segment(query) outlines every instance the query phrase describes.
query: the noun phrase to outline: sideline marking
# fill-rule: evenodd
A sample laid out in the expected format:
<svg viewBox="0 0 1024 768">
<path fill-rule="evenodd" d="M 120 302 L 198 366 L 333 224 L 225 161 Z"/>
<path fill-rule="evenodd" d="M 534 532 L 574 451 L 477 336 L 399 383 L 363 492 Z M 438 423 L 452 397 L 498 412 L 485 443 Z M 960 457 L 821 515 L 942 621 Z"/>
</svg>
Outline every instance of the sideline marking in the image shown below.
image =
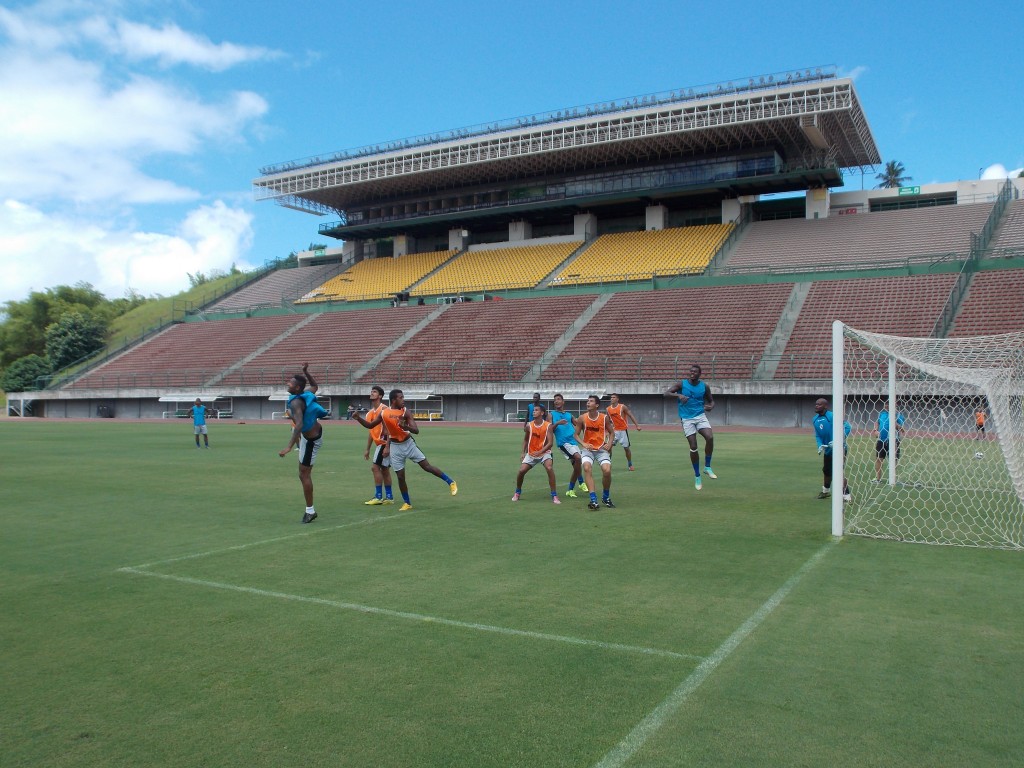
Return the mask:
<svg viewBox="0 0 1024 768">
<path fill-rule="evenodd" d="M 320 598 L 302 596 L 181 576 L 159 573 L 141 569 L 144 567 L 122 567 L 118 572 L 154 577 L 182 583 L 292 601 L 319 605 L 406 620 L 488 632 L 510 636 L 565 643 L 582 646 L 654 656 L 703 661 L 704 657 L 664 650 L 523 630 L 508 628 L 456 620 Z"/>
<path fill-rule="evenodd" d="M 117 570 L 121 571 L 135 571 L 161 565 L 210 556 L 227 552 L 243 550 L 248 548 L 297 538 L 359 525 L 366 525 L 398 518 L 414 514 L 422 510 L 415 509 L 408 511 L 385 516 L 374 517 L 327 527 L 321 527 L 314 530 L 307 530 L 283 536 L 197 553 L 175 557 L 134 566 L 127 566 Z"/>
<path fill-rule="evenodd" d="M 773 611 L 788 595 L 804 576 L 823 559 L 838 542 L 836 538 L 822 547 L 709 656 L 705 658 L 685 680 L 637 724 L 629 734 L 600 760 L 592 768 L 619 768 L 638 752 L 648 739 L 656 733 L 664 724 L 721 664 Z"/>
</svg>

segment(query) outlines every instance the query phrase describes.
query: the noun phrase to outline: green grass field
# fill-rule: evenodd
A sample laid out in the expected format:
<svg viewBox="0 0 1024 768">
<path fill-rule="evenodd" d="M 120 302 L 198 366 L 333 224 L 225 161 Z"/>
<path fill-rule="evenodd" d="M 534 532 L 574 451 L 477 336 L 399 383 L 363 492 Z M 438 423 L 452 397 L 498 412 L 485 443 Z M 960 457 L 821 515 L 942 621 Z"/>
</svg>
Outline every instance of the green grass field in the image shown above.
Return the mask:
<svg viewBox="0 0 1024 768">
<path fill-rule="evenodd" d="M 722 432 L 716 436 L 716 480 L 696 494 L 682 436 L 673 430 L 632 433 L 638 471 L 628 474 L 619 448 L 612 495 L 619 509 L 588 512 L 585 497 L 552 506 L 541 468 L 527 475 L 522 502 L 511 503 L 522 433 L 510 428 L 423 424 L 420 444 L 431 461 L 456 478 L 461 492 L 453 499 L 442 482 L 413 467 L 409 472 L 414 512 L 361 504 L 373 494 L 363 430 L 350 423 L 330 423 L 314 475 L 320 520 L 304 527 L 295 453 L 277 458 L 288 432 L 282 424 L 212 423 L 210 451 L 195 450 L 189 424 L 2 420 L 0 426 L 3 486 L 0 538 L 2 681 L 0 700 L 0 766 L 23 766 L 1003 766 L 1024 764 L 1024 553 L 831 537 L 828 502 L 816 500 L 821 467 L 810 431 L 786 435 Z M 560 493 L 568 465 L 556 457 Z"/>
</svg>

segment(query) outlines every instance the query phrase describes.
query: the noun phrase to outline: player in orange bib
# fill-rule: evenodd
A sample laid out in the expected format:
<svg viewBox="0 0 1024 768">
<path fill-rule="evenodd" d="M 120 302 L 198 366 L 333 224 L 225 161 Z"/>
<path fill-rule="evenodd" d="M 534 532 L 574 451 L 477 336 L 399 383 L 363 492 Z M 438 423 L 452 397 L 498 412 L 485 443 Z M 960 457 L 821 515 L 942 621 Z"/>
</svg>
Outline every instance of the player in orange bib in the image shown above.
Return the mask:
<svg viewBox="0 0 1024 768">
<path fill-rule="evenodd" d="M 547 407 L 540 403 L 535 403 L 533 409 L 533 420 L 524 423 L 523 454 L 521 467 L 517 475 L 515 492 L 512 501 L 519 501 L 521 493 L 523 481 L 527 472 L 535 465 L 539 463 L 544 466 L 548 477 L 552 502 L 556 504 L 561 504 L 556 491 L 556 480 L 552 465 L 552 448 L 554 431 L 551 422 L 547 421 Z"/>
<path fill-rule="evenodd" d="M 364 460 L 371 461 L 371 469 L 375 484 L 375 497 L 363 503 L 367 505 L 380 505 L 393 504 L 393 495 L 390 471 L 390 459 L 387 435 L 383 423 L 370 429 L 364 454 Z M 381 386 L 374 385 L 371 389 L 369 396 L 371 407 L 366 416 L 366 420 L 372 420 L 379 416 L 387 405 L 384 399 L 384 391 Z"/>
<path fill-rule="evenodd" d="M 606 409 L 606 413 L 611 419 L 614 432 L 614 438 L 612 448 L 617 444 L 622 446 L 628 463 L 628 471 L 634 471 L 631 449 L 628 432 L 627 418 L 631 420 L 638 431 L 643 431 L 629 407 L 621 403 L 618 393 L 611 393 L 610 398 L 611 403 Z"/>
<path fill-rule="evenodd" d="M 404 504 L 400 507 L 400 511 L 412 510 L 405 474 L 405 465 L 408 460 L 417 464 L 424 470 L 442 479 L 448 484 L 451 496 L 458 494 L 458 487 L 455 481 L 441 470 L 431 465 L 416 444 L 413 435 L 419 433 L 419 427 L 411 412 L 405 407 L 404 394 L 401 389 L 393 389 L 389 394 L 390 406 L 385 406 L 376 417 L 368 420 L 357 412 L 352 416 L 367 429 L 372 429 L 382 423 L 388 435 L 388 443 L 391 465 L 397 476 Z"/>
<path fill-rule="evenodd" d="M 610 499 L 611 475 L 611 464 L 610 451 L 614 435 L 614 430 L 608 415 L 599 411 L 600 398 L 596 395 L 590 395 L 587 400 L 587 411 L 577 421 L 576 434 L 580 437 L 583 469 L 585 481 L 590 489 L 590 502 L 587 507 L 593 511 L 599 508 L 593 480 L 592 465 L 596 462 L 601 466 L 604 505 L 609 508 L 616 508 Z"/>
</svg>

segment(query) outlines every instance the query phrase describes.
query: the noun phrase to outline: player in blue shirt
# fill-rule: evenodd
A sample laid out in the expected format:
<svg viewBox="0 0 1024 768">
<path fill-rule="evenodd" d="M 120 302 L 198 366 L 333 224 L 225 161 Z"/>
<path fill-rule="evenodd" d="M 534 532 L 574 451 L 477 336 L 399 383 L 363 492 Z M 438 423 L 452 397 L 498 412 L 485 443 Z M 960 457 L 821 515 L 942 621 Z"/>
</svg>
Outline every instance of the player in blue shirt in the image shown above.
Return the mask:
<svg viewBox="0 0 1024 768">
<path fill-rule="evenodd" d="M 541 405 L 541 396 L 539 392 L 534 392 L 533 395 L 532 400 L 527 407 L 526 423 L 534 420 L 534 410 L 537 405 Z"/>
<path fill-rule="evenodd" d="M 206 420 L 207 408 L 202 402 L 200 398 L 196 398 L 194 404 L 191 408 L 191 414 L 193 419 L 195 442 L 197 450 L 201 448 L 200 441 L 200 435 L 202 435 L 205 442 L 205 448 L 209 450 L 209 444 Z"/>
<path fill-rule="evenodd" d="M 575 420 L 573 416 L 565 411 L 564 396 L 560 393 L 556 393 L 553 397 L 553 408 L 549 415 L 554 431 L 554 444 L 571 463 L 573 468 L 566 496 L 577 499 L 575 488 L 579 485 L 581 491 L 588 494 L 589 488 L 581 478 L 581 451 L 575 437 Z"/>
<path fill-rule="evenodd" d="M 299 477 L 303 490 L 306 507 L 301 523 L 309 523 L 317 518 L 313 500 L 313 486 L 311 474 L 315 460 L 322 443 L 323 428 L 318 420 L 327 415 L 326 411 L 316 400 L 317 384 L 308 370 L 308 363 L 303 363 L 302 374 L 293 375 L 287 382 L 287 390 L 290 396 L 286 405 L 294 424 L 288 446 L 279 452 L 279 456 L 283 457 L 297 445 L 299 449 Z"/>
<path fill-rule="evenodd" d="M 816 498 L 823 499 L 830 497 L 832 481 L 833 447 L 833 414 L 826 399 L 820 398 L 815 401 L 814 409 L 816 414 L 812 421 L 819 456 L 824 454 L 823 469 L 823 483 L 822 490 Z M 845 438 L 851 431 L 850 423 L 843 421 L 844 435 L 843 448 L 845 457 L 848 447 Z M 849 486 L 844 476 L 843 481 L 843 501 L 851 501 L 851 496 Z"/>
<path fill-rule="evenodd" d="M 882 467 L 883 461 L 889 454 L 890 426 L 890 416 L 887 409 L 883 409 L 878 415 L 878 438 L 876 442 L 875 483 L 882 483 Z M 905 422 L 905 415 L 897 411 L 896 418 L 896 430 L 894 435 L 896 464 L 898 464 L 900 457 L 900 444 Z"/>
<path fill-rule="evenodd" d="M 705 461 L 704 472 L 710 479 L 718 479 L 711 466 L 714 443 L 711 425 L 705 413 L 715 407 L 710 387 L 700 379 L 702 372 L 701 366 L 693 363 L 689 370 L 689 377 L 665 392 L 665 396 L 674 397 L 678 400 L 678 413 L 684 433 L 689 445 L 689 453 L 695 476 L 695 489 L 699 491 L 702 487 L 702 482 L 697 439 L 698 433 L 705 439 Z"/>
</svg>

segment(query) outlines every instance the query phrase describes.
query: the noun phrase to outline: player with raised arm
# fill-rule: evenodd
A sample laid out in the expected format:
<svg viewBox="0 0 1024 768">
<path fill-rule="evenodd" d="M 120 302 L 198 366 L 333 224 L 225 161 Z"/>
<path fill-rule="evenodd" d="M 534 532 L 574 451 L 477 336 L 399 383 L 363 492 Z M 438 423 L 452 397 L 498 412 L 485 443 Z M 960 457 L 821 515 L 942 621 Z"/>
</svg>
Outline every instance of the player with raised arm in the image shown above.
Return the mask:
<svg viewBox="0 0 1024 768">
<path fill-rule="evenodd" d="M 302 374 L 296 374 L 287 380 L 287 390 L 289 394 L 287 409 L 293 422 L 289 444 L 278 454 L 283 457 L 297 445 L 299 449 L 299 477 L 305 499 L 306 509 L 301 521 L 304 524 L 312 522 L 318 517 L 314 507 L 314 494 L 311 474 L 317 455 L 322 444 L 323 426 L 317 421 L 327 415 L 326 411 L 316 400 L 318 385 L 308 369 L 308 362 L 302 365 Z"/>
<path fill-rule="evenodd" d="M 714 443 L 713 432 L 706 413 L 715 407 L 710 387 L 701 379 L 702 369 L 700 365 L 692 364 L 689 370 L 689 377 L 665 392 L 665 396 L 674 397 L 678 400 L 678 413 L 685 436 L 689 445 L 690 460 L 695 474 L 695 490 L 702 490 L 702 483 L 697 438 L 697 434 L 701 435 L 705 442 L 705 460 L 704 472 L 710 479 L 718 479 L 712 468 L 712 458 Z"/>
<path fill-rule="evenodd" d="M 387 435 L 383 422 L 369 430 L 364 459 L 371 462 L 371 470 L 375 484 L 375 497 L 363 503 L 367 505 L 378 505 L 393 504 L 393 495 L 390 471 L 390 459 Z M 369 399 L 371 406 L 365 417 L 369 420 L 373 420 L 379 415 L 385 406 L 383 388 L 375 384 L 370 390 Z M 348 417 L 351 418 L 358 412 L 359 408 L 354 406 Z"/>
<path fill-rule="evenodd" d="M 610 489 L 612 480 L 610 450 L 614 436 L 614 432 L 610 418 L 599 410 L 600 401 L 598 395 L 589 395 L 587 402 L 587 411 L 577 421 L 576 434 L 580 437 L 582 444 L 582 455 L 581 459 L 585 480 L 590 489 L 590 502 L 587 507 L 593 511 L 599 508 L 593 479 L 592 466 L 595 461 L 600 465 L 602 474 L 603 502 L 607 508 L 616 508 L 610 497 Z"/>
<path fill-rule="evenodd" d="M 554 443 L 572 465 L 572 471 L 566 496 L 577 499 L 576 488 L 578 483 L 580 491 L 585 493 L 589 492 L 589 488 L 582 478 L 581 451 L 575 437 L 576 420 L 570 413 L 566 412 L 564 398 L 561 393 L 556 393 L 553 397 L 554 407 L 550 414 L 550 418 L 554 432 Z"/>
<path fill-rule="evenodd" d="M 638 432 L 643 430 L 627 405 L 621 403 L 618 393 L 611 393 L 610 398 L 610 405 L 606 408 L 606 412 L 611 419 L 614 430 L 614 439 L 612 447 L 612 452 L 616 444 L 622 446 L 626 457 L 629 471 L 634 471 L 631 449 L 629 440 L 627 419 L 631 419 Z"/>
<path fill-rule="evenodd" d="M 419 433 L 419 427 L 413 415 L 405 406 L 404 393 L 399 389 L 393 389 L 389 394 L 389 405 L 384 407 L 376 417 L 368 420 L 356 411 L 352 417 L 366 428 L 371 429 L 382 423 L 387 431 L 391 465 L 396 473 L 404 502 L 399 511 L 412 510 L 405 473 L 405 465 L 407 461 L 414 461 L 422 469 L 444 480 L 448 484 L 452 497 L 458 493 L 458 487 L 455 481 L 442 471 L 430 464 L 412 436 Z"/>
<path fill-rule="evenodd" d="M 547 473 L 552 501 L 555 505 L 561 503 L 557 495 L 555 475 L 553 471 L 551 450 L 554 432 L 552 425 L 547 419 L 546 407 L 538 402 L 533 409 L 534 420 L 524 423 L 523 454 L 521 466 L 516 479 L 516 488 L 511 501 L 519 501 L 525 476 L 530 469 L 538 463 L 543 465 Z"/>
</svg>

